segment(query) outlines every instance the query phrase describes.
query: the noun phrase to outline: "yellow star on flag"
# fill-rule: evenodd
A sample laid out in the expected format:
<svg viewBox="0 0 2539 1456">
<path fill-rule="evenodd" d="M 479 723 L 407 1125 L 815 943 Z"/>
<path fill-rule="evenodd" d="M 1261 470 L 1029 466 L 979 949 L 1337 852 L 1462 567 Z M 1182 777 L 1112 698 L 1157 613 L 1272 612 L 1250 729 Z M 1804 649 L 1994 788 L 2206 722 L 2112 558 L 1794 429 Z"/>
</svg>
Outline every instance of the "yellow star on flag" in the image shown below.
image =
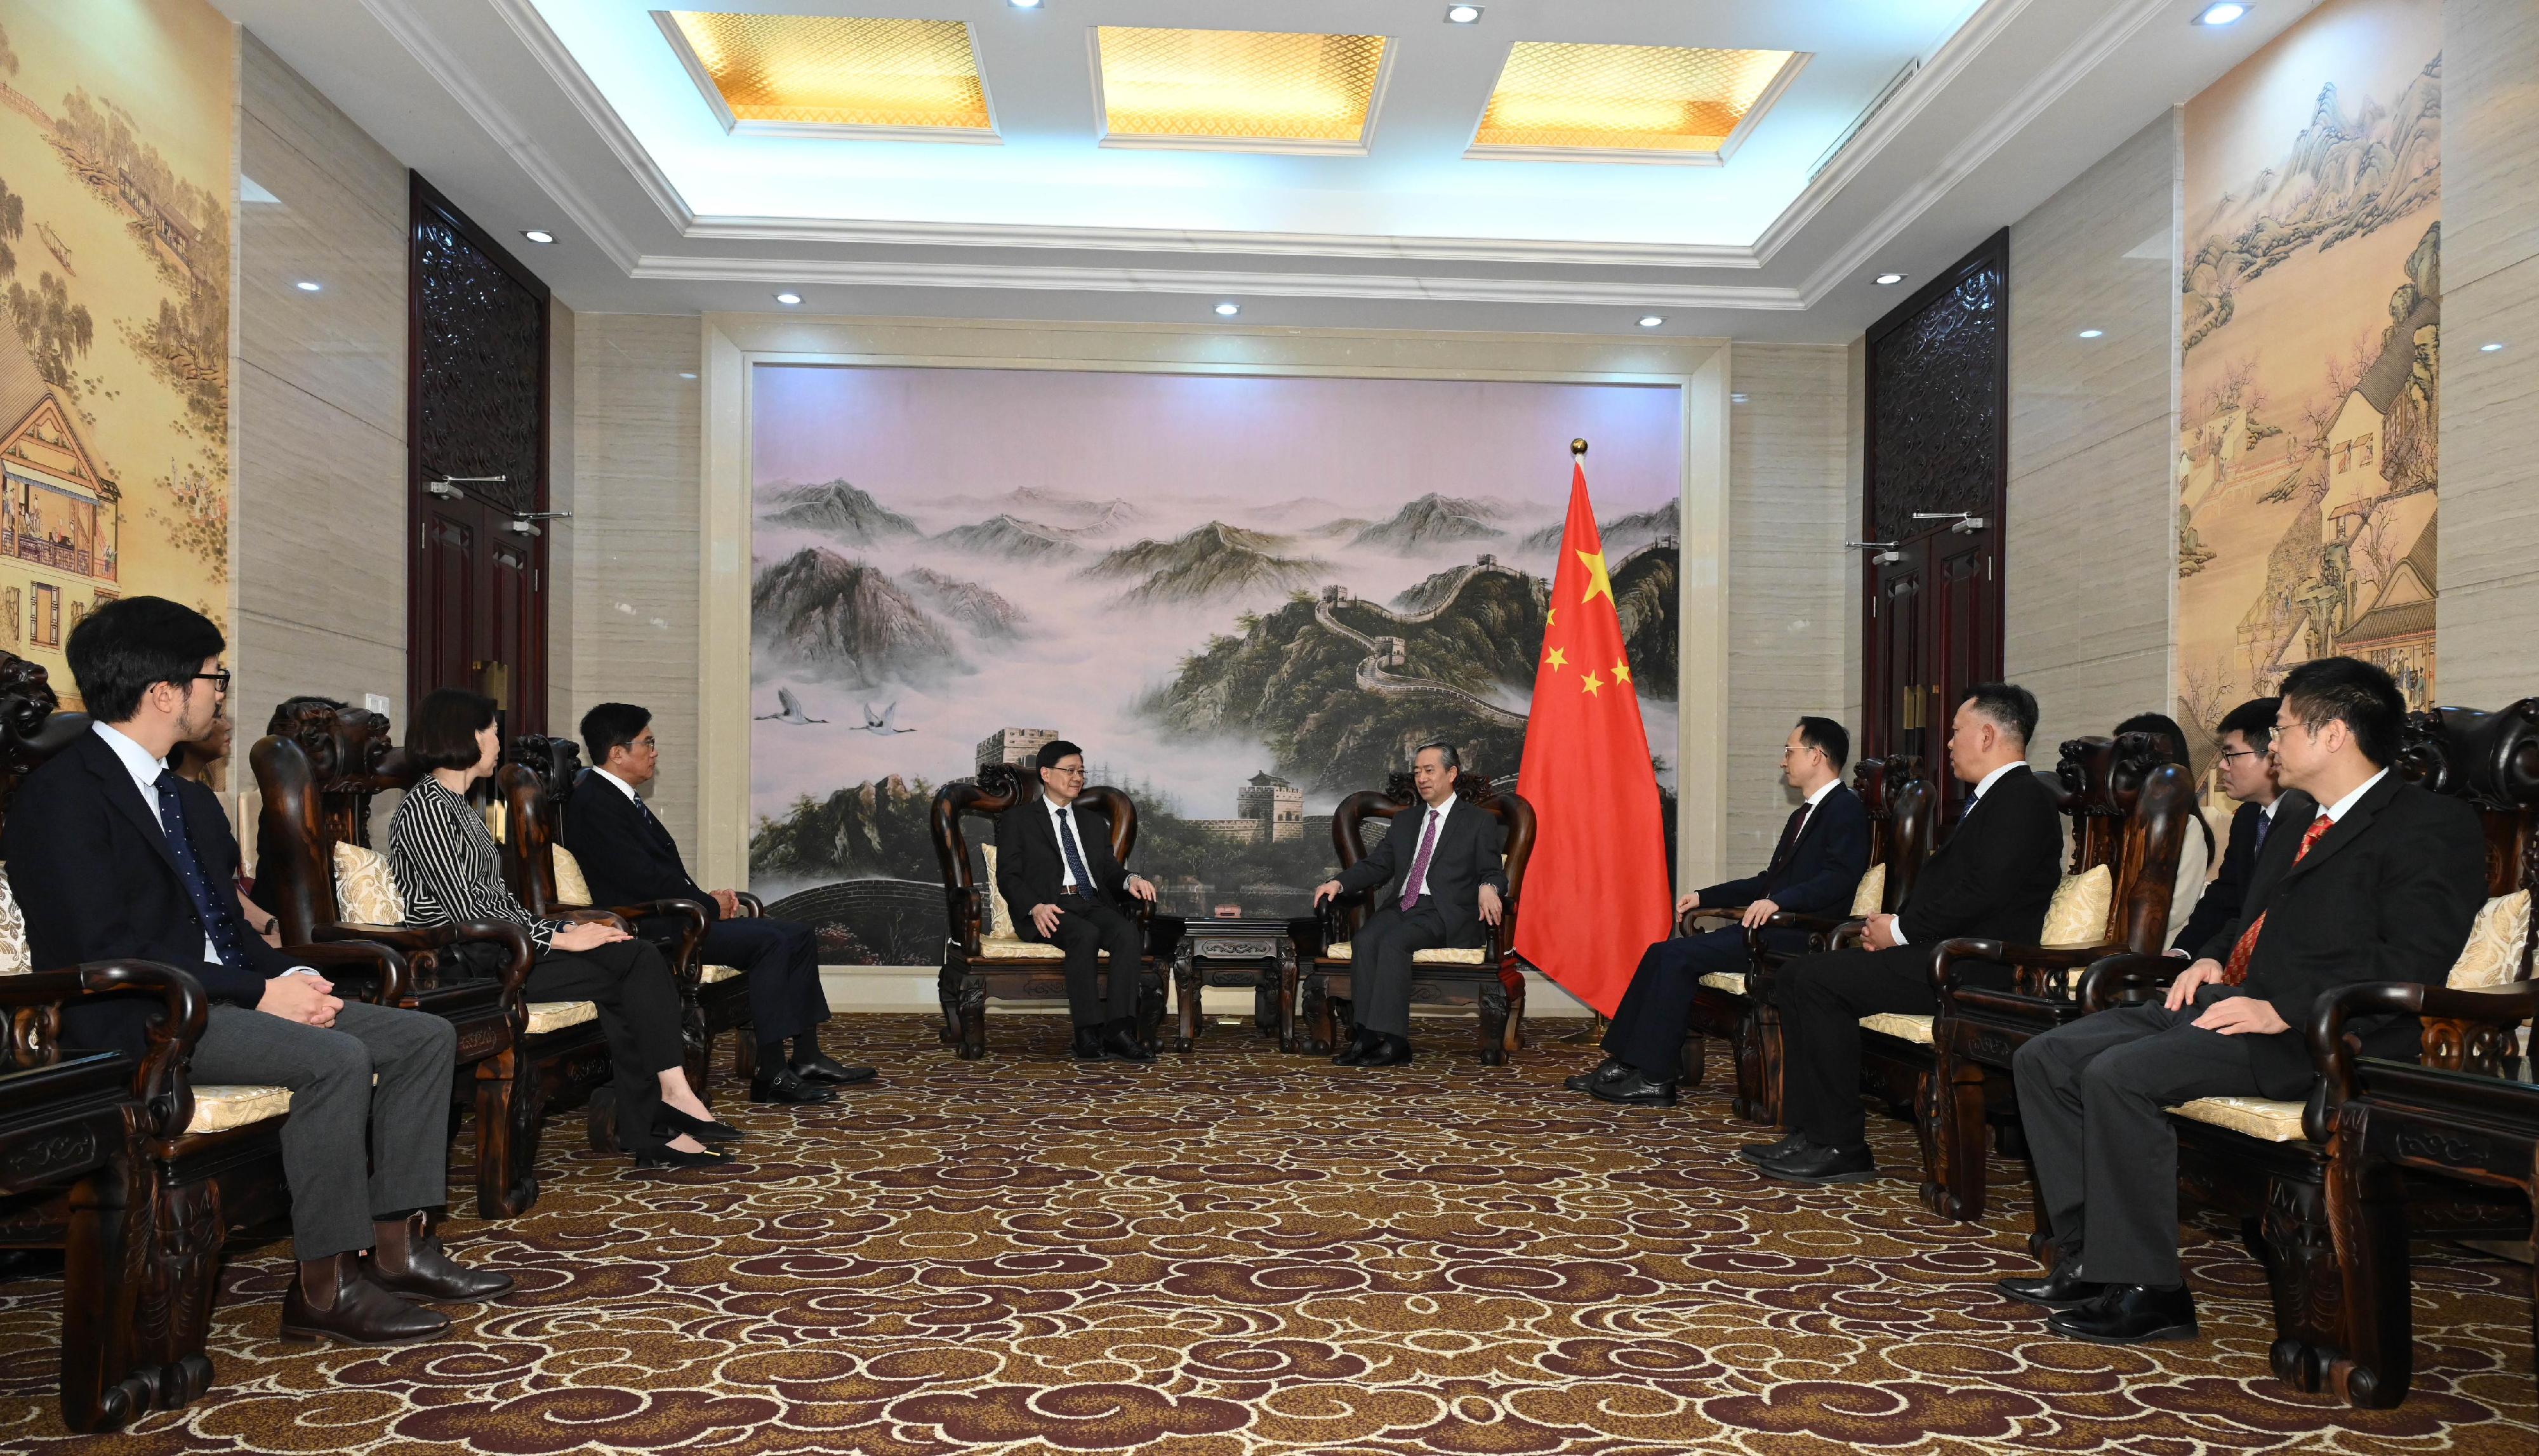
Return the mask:
<svg viewBox="0 0 2539 1456">
<path fill-rule="evenodd" d="M 1591 694 L 1596 693 L 1604 684 L 1591 669 L 1589 673 L 1582 683 L 1583 690 Z"/>
<path fill-rule="evenodd" d="M 1548 665 L 1555 670 L 1565 666 L 1565 650 L 1557 648 L 1553 648 L 1547 653 L 1545 660 Z"/>
<path fill-rule="evenodd" d="M 1546 620 L 1546 628 L 1550 627 L 1556 624 L 1556 606 L 1547 611 Z"/>
<path fill-rule="evenodd" d="M 1602 551 L 1593 553 L 1581 551 L 1575 553 L 1590 574 L 1591 580 L 1581 603 L 1592 600 L 1600 593 L 1606 596 L 1609 601 L 1613 600 L 1606 559 Z"/>
<path fill-rule="evenodd" d="M 1617 683 L 1627 683 L 1631 681 L 1631 674 L 1626 659 L 1617 659 L 1613 669 L 1613 681 Z"/>
</svg>

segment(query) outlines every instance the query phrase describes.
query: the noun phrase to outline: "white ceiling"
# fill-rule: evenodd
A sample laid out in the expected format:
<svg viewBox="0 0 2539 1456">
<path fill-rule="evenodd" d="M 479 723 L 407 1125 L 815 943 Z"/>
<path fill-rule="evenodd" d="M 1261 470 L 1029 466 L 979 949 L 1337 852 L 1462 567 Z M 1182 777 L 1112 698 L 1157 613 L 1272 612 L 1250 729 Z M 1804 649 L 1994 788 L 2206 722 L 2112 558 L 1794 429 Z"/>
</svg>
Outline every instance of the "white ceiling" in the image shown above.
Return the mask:
<svg viewBox="0 0 2539 1456">
<path fill-rule="evenodd" d="M 2192 27 L 2197 0 L 1491 0 L 1479 26 L 1444 25 L 1445 0 L 1048 0 L 1035 12 L 992 0 L 684 0 L 698 9 L 958 19 L 970 23 L 1002 136 L 1001 146 L 725 135 L 638 0 L 214 0 L 499 239 L 546 227 L 561 243 L 515 249 L 574 309 L 618 312 L 766 311 L 789 288 L 807 312 L 1211 323 L 1217 302 L 1239 302 L 1238 324 L 1631 333 L 1643 312 L 1664 314 L 1663 333 L 1839 343 L 1899 300 L 1868 279 L 1883 270 L 1925 279 L 2297 20 L 2316 0 L 2266 0 L 2233 28 Z M 1100 149 L 1085 33 L 1095 25 L 1382 33 L 1398 46 L 1365 157 Z M 1484 161 L 1462 155 L 1509 44 L 1526 39 L 1793 49 L 1812 55 L 1725 167 Z M 1908 59 L 1922 67 L 1811 181 L 1811 170 Z"/>
</svg>

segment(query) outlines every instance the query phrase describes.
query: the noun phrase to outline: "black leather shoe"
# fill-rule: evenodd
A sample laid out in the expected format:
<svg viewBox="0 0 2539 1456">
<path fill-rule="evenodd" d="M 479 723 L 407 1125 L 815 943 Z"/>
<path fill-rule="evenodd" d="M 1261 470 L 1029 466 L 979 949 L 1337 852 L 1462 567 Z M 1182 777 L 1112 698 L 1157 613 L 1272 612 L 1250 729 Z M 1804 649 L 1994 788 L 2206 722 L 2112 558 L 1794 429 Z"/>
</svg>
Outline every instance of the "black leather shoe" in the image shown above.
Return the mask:
<svg viewBox="0 0 2539 1456">
<path fill-rule="evenodd" d="M 1995 1287 L 2015 1299 L 2056 1311 L 2079 1307 L 2094 1301 L 2106 1291 L 2107 1285 L 2079 1278 L 2077 1260 L 2065 1259 L 2049 1274 L 2040 1278 L 2012 1278 L 1996 1281 Z"/>
<path fill-rule="evenodd" d="M 1079 1061 L 1100 1061 L 1103 1056 L 1103 1029 L 1099 1027 L 1087 1027 L 1079 1026 L 1073 1030 L 1072 1057 Z"/>
<path fill-rule="evenodd" d="M 1564 1079 L 1563 1085 L 1569 1090 L 1589 1093 L 1597 1083 L 1617 1080 L 1633 1071 L 1628 1065 L 1615 1058 L 1608 1057 L 1589 1073 L 1572 1075 Z"/>
<path fill-rule="evenodd" d="M 842 1065 L 822 1054 L 816 1053 L 807 1058 L 795 1058 L 789 1064 L 790 1070 L 805 1081 L 817 1084 L 845 1085 L 871 1081 L 876 1075 L 875 1068 Z"/>
<path fill-rule="evenodd" d="M 375 1246 L 365 1263 L 364 1276 L 381 1287 L 412 1299 L 454 1302 L 484 1302 L 500 1298 L 515 1289 L 515 1279 L 499 1272 L 471 1269 L 449 1258 L 425 1213 L 414 1213 L 404 1219 L 375 1224 Z"/>
<path fill-rule="evenodd" d="M 1870 1180 L 1879 1177 L 1871 1149 L 1865 1144 L 1846 1149 L 1825 1147 L 1812 1144 L 1806 1148 L 1785 1158 L 1757 1163 L 1759 1171 L 1776 1179 L 1815 1186 Z"/>
<path fill-rule="evenodd" d="M 751 1078 L 749 1100 L 754 1103 L 813 1104 L 833 1102 L 837 1094 L 828 1088 L 816 1086 L 797 1075 L 789 1068 L 780 1068 L 772 1072 L 763 1069 Z"/>
<path fill-rule="evenodd" d="M 303 1261 L 284 1297 L 279 1333 L 284 1340 L 322 1341 L 361 1345 L 386 1345 L 438 1338 L 449 1332 L 447 1316 L 413 1304 L 371 1281 L 359 1254 L 345 1253 L 325 1259 Z"/>
<path fill-rule="evenodd" d="M 696 1118 L 664 1102 L 656 1106 L 655 1132 L 666 1139 L 685 1134 L 702 1143 L 711 1144 L 738 1142 L 743 1136 L 739 1131 L 717 1120 Z"/>
<path fill-rule="evenodd" d="M 651 1151 L 640 1151 L 634 1154 L 634 1164 L 638 1169 L 715 1167 L 730 1165 L 734 1160 L 727 1154 L 709 1149 L 691 1152 L 664 1146 Z"/>
<path fill-rule="evenodd" d="M 1330 1059 L 1334 1066 L 1355 1067 L 1365 1065 L 1366 1059 L 1381 1047 L 1383 1039 L 1379 1034 L 1358 1029 L 1353 1035 L 1349 1044 L 1338 1053 Z"/>
<path fill-rule="evenodd" d="M 2162 1290 L 2140 1285 L 2109 1285 L 2090 1304 L 2051 1315 L 2045 1325 L 2056 1334 L 2099 1344 L 2119 1345 L 2157 1341 L 2195 1339 L 2199 1333 L 2191 1291 L 2183 1285 Z"/>
<path fill-rule="evenodd" d="M 1407 1066 L 1413 1061 L 1412 1047 L 1406 1035 L 1380 1034 L 1376 1046 L 1353 1065 L 1363 1068 L 1385 1068 Z"/>
<path fill-rule="evenodd" d="M 1136 1064 L 1149 1064 L 1156 1060 L 1155 1054 L 1145 1048 L 1132 1029 L 1116 1026 L 1102 1033 L 1100 1044 L 1101 1053 L 1105 1058 Z"/>
<path fill-rule="evenodd" d="M 1736 1149 L 1737 1156 L 1750 1163 L 1758 1164 L 1768 1161 L 1783 1160 L 1816 1146 L 1803 1131 L 1795 1131 L 1774 1143 L 1747 1144 Z"/>
<path fill-rule="evenodd" d="M 1678 1099 L 1676 1080 L 1652 1078 L 1631 1068 L 1624 1076 L 1592 1084 L 1588 1090 L 1595 1098 L 1613 1103 L 1634 1105 L 1674 1106 Z"/>
</svg>

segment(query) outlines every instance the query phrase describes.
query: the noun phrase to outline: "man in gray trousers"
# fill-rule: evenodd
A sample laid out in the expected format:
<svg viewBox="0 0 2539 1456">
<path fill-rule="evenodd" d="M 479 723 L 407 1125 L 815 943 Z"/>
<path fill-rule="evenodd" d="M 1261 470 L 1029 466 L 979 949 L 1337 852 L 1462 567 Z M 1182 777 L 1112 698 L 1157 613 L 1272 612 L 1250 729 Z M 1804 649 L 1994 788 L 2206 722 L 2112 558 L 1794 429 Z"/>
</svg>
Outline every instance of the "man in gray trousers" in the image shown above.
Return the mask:
<svg viewBox="0 0 2539 1456">
<path fill-rule="evenodd" d="M 230 675 L 218 665 L 226 642 L 213 622 L 175 601 L 144 596 L 101 604 L 72 631 L 65 654 L 95 725 L 23 782 L 0 844 L 36 965 L 50 968 L 118 957 L 160 961 L 194 976 L 211 1003 L 190 1066 L 195 1083 L 282 1084 L 293 1096 L 281 1137 L 299 1269 L 283 1300 L 282 1336 L 380 1345 L 446 1334 L 448 1318 L 414 1301 L 485 1301 L 510 1291 L 511 1277 L 463 1268 L 445 1253 L 429 1214 L 446 1202 L 446 1136 L 456 1034 L 440 1016 L 338 999 L 329 982 L 245 929 L 237 906 L 238 848 L 221 805 L 209 789 L 168 771 L 166 757 L 175 744 L 203 739 L 220 714 Z M 65 1044 L 143 1052 L 146 1009 L 116 999 L 72 1008 L 64 1017 Z"/>
<path fill-rule="evenodd" d="M 1398 1067 L 1413 1060 L 1407 1033 L 1412 952 L 1420 949 L 1480 945 L 1483 926 L 1497 926 L 1507 885 L 1502 866 L 1500 825 L 1491 814 L 1456 798 L 1461 758 L 1453 744 L 1431 740 L 1414 754 L 1413 782 L 1419 800 L 1418 812 L 1400 812 L 1373 853 L 1313 892 L 1316 909 L 1338 894 L 1383 887 L 1370 914 L 1351 938 L 1355 1035 L 1350 1045 L 1332 1059 L 1337 1066 Z"/>
</svg>

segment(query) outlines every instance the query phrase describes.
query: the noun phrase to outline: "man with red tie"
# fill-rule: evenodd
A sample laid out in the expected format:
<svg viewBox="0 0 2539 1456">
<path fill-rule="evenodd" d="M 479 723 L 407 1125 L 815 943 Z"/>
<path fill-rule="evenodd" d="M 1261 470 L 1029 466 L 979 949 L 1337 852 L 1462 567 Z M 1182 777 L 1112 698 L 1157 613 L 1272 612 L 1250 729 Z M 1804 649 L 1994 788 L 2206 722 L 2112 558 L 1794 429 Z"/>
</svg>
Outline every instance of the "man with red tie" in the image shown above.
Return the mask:
<svg viewBox="0 0 2539 1456">
<path fill-rule="evenodd" d="M 1355 1030 L 1351 1043 L 1331 1060 L 1340 1066 L 1381 1067 L 1407 1065 L 1413 1058 L 1407 1035 L 1412 953 L 1423 948 L 1480 945 L 1483 926 L 1499 924 L 1506 887 L 1496 819 L 1456 797 L 1461 759 L 1455 745 L 1431 740 L 1414 754 L 1413 784 L 1420 801 L 1418 813 L 1398 813 L 1376 850 L 1313 892 L 1317 909 L 1336 895 L 1381 888 L 1374 910 L 1351 938 Z"/>
<path fill-rule="evenodd" d="M 2284 795 L 2239 914 L 2205 942 L 2160 1004 L 2105 1009 L 2029 1041 L 2013 1059 L 2021 1112 L 2058 1257 L 2050 1276 L 1999 1282 L 2011 1296 L 2056 1311 L 2047 1324 L 2055 1333 L 2104 1344 L 2193 1338 L 2198 1328 L 2176 1252 L 2176 1140 L 2163 1109 L 2204 1096 L 2304 1098 L 2314 1079 L 2305 1031 L 2320 995 L 2355 982 L 2439 983 L 2462 948 L 2485 892 L 2484 843 L 2476 816 L 2464 805 L 2390 775 L 2406 714 L 2402 696 L 2383 670 L 2353 659 L 2328 658 L 2298 665 L 2283 680 L 2273 745 Z M 2368 1056 L 2414 1060 L 2421 1030 L 2414 1016 L 2374 1016 L 2350 1023 Z"/>
</svg>

